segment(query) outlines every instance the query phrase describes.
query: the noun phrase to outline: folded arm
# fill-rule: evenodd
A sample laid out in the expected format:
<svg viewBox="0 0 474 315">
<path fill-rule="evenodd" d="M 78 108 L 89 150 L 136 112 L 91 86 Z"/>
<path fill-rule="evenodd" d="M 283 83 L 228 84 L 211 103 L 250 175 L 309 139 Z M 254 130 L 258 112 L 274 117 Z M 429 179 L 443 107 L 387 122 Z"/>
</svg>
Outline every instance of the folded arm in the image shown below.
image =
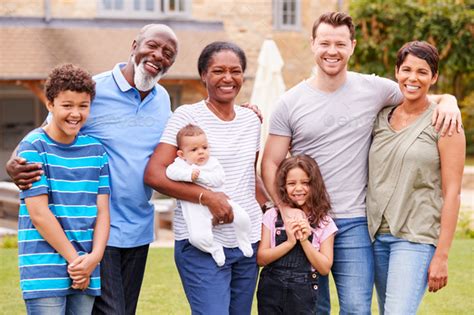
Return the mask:
<svg viewBox="0 0 474 315">
<path fill-rule="evenodd" d="M 257 264 L 260 266 L 264 266 L 269 264 L 273 262 L 287 254 L 296 244 L 295 232 L 299 228 L 294 221 L 289 220 L 285 223 L 285 227 L 287 236 L 287 240 L 276 246 L 271 248 L 271 237 L 272 237 L 270 229 L 263 224 L 262 227 L 261 241 L 260 241 L 257 253 Z"/>
<path fill-rule="evenodd" d="M 320 248 L 318 250 L 309 239 L 310 235 L 312 234 L 312 230 L 309 223 L 306 218 L 298 220 L 299 224 L 302 234 L 301 244 L 306 256 L 313 267 L 322 275 L 328 275 L 332 266 L 333 262 L 333 246 L 334 242 L 335 234 L 333 234 L 328 237 L 320 244 Z"/>
</svg>

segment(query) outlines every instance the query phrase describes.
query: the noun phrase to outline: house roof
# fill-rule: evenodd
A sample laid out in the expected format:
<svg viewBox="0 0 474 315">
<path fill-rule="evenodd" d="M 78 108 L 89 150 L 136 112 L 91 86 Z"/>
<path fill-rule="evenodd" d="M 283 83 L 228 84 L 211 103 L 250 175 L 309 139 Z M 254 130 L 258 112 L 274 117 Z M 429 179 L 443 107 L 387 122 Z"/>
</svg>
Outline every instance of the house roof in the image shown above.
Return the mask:
<svg viewBox="0 0 474 315">
<path fill-rule="evenodd" d="M 0 25 L 0 41 L 2 45 L 0 52 L 0 80 L 34 80 L 45 79 L 51 68 L 61 63 L 70 62 L 80 66 L 95 74 L 112 69 L 117 62 L 125 62 L 128 58 L 133 40 L 140 29 L 139 27 L 122 28 L 82 27 L 50 27 L 10 26 Z M 218 30 L 198 29 L 175 30 L 179 41 L 179 50 L 177 60 L 164 79 L 197 79 L 197 60 L 200 52 L 205 45 L 213 41 L 227 39 L 223 29 Z"/>
</svg>

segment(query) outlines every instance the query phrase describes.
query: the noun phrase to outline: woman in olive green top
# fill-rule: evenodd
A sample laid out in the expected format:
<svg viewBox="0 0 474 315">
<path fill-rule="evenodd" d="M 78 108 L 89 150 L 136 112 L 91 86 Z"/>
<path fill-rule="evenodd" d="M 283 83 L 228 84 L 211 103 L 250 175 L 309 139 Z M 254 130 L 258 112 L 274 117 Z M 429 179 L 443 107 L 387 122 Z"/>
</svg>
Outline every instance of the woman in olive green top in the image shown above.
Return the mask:
<svg viewBox="0 0 474 315">
<path fill-rule="evenodd" d="M 433 109 L 427 98 L 428 91 L 438 78 L 438 62 L 439 58 L 436 48 L 425 42 L 414 42 L 406 43 L 398 52 L 395 74 L 404 97 L 403 102 L 399 105 L 386 108 L 380 112 L 376 120 L 373 133 L 374 137 L 369 156 L 369 179 L 367 200 L 369 231 L 374 243 L 375 271 L 375 282 L 381 314 L 415 314 L 428 284 L 429 291 L 435 292 L 447 285 L 448 273 L 448 255 L 455 230 L 460 203 L 460 190 L 465 154 L 465 137 L 463 132 L 447 137 L 439 137 L 431 124 L 431 117 Z"/>
</svg>

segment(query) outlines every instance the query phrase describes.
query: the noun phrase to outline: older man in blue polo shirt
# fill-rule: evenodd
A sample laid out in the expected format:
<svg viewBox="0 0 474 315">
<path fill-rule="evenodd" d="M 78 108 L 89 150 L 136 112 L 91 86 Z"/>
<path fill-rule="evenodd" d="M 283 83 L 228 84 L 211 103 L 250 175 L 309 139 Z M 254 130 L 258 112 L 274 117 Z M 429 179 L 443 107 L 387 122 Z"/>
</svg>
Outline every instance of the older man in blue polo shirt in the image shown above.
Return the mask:
<svg viewBox="0 0 474 315">
<path fill-rule="evenodd" d="M 110 71 L 99 74 L 94 77 L 97 93 L 92 105 L 89 119 L 81 131 L 98 139 L 104 145 L 109 157 L 111 188 L 110 214 L 111 220 L 110 237 L 101 263 L 102 297 L 96 298 L 93 314 L 135 314 L 137 303 L 145 268 L 149 245 L 153 240 L 153 206 L 149 201 L 153 192 L 143 181 L 145 166 L 159 141 L 166 123 L 171 113 L 169 96 L 165 89 L 157 83 L 175 61 L 178 43 L 176 36 L 169 27 L 159 24 L 151 24 L 142 28 L 133 43 L 128 63 L 118 64 Z M 41 165 L 27 164 L 22 159 L 14 158 L 7 162 L 6 170 L 21 189 L 28 189 L 31 184 L 41 173 Z"/>
</svg>

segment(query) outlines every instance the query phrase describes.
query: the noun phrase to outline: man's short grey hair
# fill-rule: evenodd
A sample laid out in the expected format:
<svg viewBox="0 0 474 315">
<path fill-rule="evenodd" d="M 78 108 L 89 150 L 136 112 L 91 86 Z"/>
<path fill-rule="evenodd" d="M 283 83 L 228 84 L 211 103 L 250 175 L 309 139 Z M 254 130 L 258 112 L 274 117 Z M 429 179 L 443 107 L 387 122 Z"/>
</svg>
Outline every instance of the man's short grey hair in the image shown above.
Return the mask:
<svg viewBox="0 0 474 315">
<path fill-rule="evenodd" d="M 149 24 L 144 26 L 139 32 L 135 40 L 139 45 L 144 38 L 145 33 L 149 30 L 153 28 L 157 28 L 160 31 L 164 33 L 168 33 L 175 40 L 176 44 L 176 46 L 178 42 L 177 37 L 174 31 L 168 26 L 164 24 L 160 24 L 152 23 L 154 24 Z"/>
</svg>

